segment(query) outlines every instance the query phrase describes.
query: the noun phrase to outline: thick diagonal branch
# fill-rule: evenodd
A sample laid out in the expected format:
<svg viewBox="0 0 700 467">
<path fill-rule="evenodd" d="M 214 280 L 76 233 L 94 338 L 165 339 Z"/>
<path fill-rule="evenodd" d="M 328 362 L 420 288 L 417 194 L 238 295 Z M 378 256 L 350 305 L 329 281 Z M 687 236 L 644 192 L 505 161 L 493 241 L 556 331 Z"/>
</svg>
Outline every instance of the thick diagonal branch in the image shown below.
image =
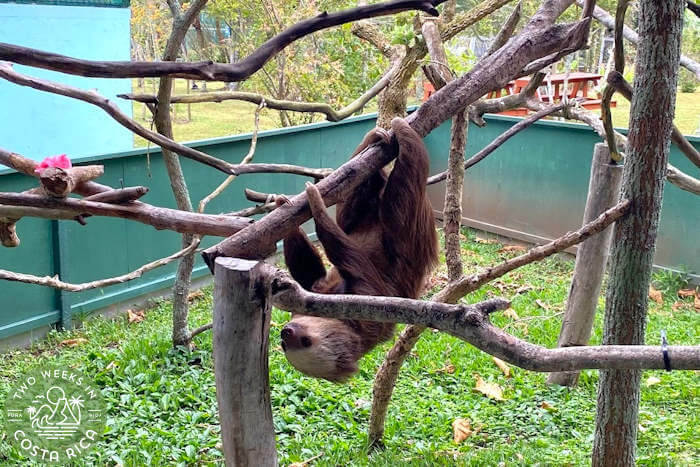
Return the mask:
<svg viewBox="0 0 700 467">
<path fill-rule="evenodd" d="M 543 5 L 523 31 L 511 40 L 509 47 L 504 47 L 478 63 L 470 72 L 439 90 L 414 113 L 407 117 L 407 121 L 419 135 L 424 136 L 450 117 L 491 90 L 502 87 L 527 64 L 560 48 L 562 43 L 583 45 L 582 41 L 586 35 L 589 21 L 585 20 L 570 24 L 560 24 L 549 26 L 572 0 L 546 0 Z M 235 236 L 206 250 L 203 255 L 208 265 L 212 267 L 214 259 L 220 255 L 235 257 L 262 258 L 273 252 L 277 241 L 286 236 L 299 225 L 310 217 L 306 193 L 300 193 L 291 199 L 289 204 L 284 205 L 267 216 L 250 229 L 246 229 Z M 392 160 L 393 155 L 377 147 L 371 147 L 355 157 L 317 184 L 327 206 L 332 205 L 372 174 Z"/>
</svg>

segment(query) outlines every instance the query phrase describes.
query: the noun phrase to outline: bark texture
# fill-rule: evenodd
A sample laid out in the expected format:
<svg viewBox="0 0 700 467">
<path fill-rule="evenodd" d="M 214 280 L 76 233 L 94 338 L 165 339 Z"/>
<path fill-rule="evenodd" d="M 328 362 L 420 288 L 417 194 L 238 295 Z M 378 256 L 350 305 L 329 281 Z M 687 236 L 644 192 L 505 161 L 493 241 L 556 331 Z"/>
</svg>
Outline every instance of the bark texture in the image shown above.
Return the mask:
<svg viewBox="0 0 700 467">
<path fill-rule="evenodd" d="M 274 427 L 272 417 L 269 381 L 268 355 L 271 308 L 269 280 L 265 279 L 258 262 L 219 257 L 216 262 L 214 299 L 213 346 L 217 397 L 223 449 L 227 466 L 248 467 L 271 467 L 277 465 Z"/>
<path fill-rule="evenodd" d="M 605 269 L 608 257 L 613 228 L 610 226 L 599 234 L 588 239 L 582 243 L 578 250 L 564 318 L 558 342 L 558 347 L 580 346 L 587 345 L 590 337 Z M 612 164 L 610 153 L 606 145 L 601 142 L 595 145 L 587 200 L 584 215 L 583 224 L 590 222 L 603 212 L 613 206 L 618 199 L 622 172 L 622 165 Z M 576 386 L 579 372 L 559 372 L 549 374 L 547 383 L 568 386 Z"/>
<path fill-rule="evenodd" d="M 627 157 L 624 165 L 622 197 L 632 201 L 630 214 L 617 224 L 611 258 L 610 284 L 608 288 L 603 341 L 604 345 L 622 344 L 639 345 L 644 343 L 645 324 L 648 301 L 648 289 L 656 241 L 666 168 L 669 151 L 676 92 L 684 2 L 680 0 L 641 0 L 639 6 L 639 42 L 631 107 Z M 596 426 L 592 462 L 593 466 L 633 466 L 635 458 L 641 371 L 604 370 L 600 372 Z"/>
</svg>

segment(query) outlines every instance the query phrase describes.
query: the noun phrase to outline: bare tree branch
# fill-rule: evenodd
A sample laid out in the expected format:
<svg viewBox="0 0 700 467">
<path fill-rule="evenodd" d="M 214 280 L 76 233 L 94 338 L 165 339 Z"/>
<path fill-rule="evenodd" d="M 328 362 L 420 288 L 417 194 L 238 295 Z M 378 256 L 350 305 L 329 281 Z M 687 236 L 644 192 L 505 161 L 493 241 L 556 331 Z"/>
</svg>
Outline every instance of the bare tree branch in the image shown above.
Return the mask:
<svg viewBox="0 0 700 467">
<path fill-rule="evenodd" d="M 30 66 L 84 76 L 106 78 L 157 77 L 168 75 L 177 78 L 232 82 L 244 80 L 258 70 L 281 50 L 291 43 L 313 32 L 366 18 L 389 15 L 408 10 L 420 10 L 432 15 L 438 14 L 435 7 L 446 0 L 395 0 L 393 1 L 369 5 L 334 13 L 323 12 L 315 17 L 296 23 L 263 44 L 245 59 L 233 64 L 224 64 L 208 62 L 189 63 L 183 62 L 151 62 L 97 61 L 83 60 L 15 45 L 0 43 L 0 59 Z"/>
<path fill-rule="evenodd" d="M 61 281 L 58 277 L 54 277 L 46 276 L 42 277 L 9 271 L 0 269 L 0 279 L 10 281 L 19 282 L 50 287 L 71 292 L 80 292 L 92 289 L 105 287 L 130 281 L 138 278 L 147 272 L 170 263 L 186 255 L 195 251 L 200 242 L 198 236 L 190 246 L 171 255 L 146 264 L 133 271 L 126 274 L 110 278 L 78 284 L 74 284 Z"/>
<path fill-rule="evenodd" d="M 521 18 L 522 4 L 522 0 L 520 0 L 509 16 L 494 39 L 485 55 L 490 55 L 503 46 L 510 38 L 513 34 Z"/>
<path fill-rule="evenodd" d="M 266 105 L 264 99 L 257 107 L 254 114 L 254 128 L 251 140 L 251 144 L 248 152 L 241 161 L 240 165 L 248 164 L 252 159 L 254 155 L 257 143 L 259 126 L 259 117 L 261 109 Z M 200 201 L 198 208 L 198 213 L 203 213 L 206 206 L 210 201 L 219 195 L 235 180 L 236 176 L 234 175 L 230 175 L 212 192 Z"/>
<path fill-rule="evenodd" d="M 561 110 L 570 105 L 572 103 L 562 103 L 552 106 L 550 106 L 531 115 L 515 124 L 495 139 L 484 148 L 466 161 L 464 166 L 465 170 L 475 165 L 485 158 L 503 144 L 511 137 L 529 126 L 536 121 Z M 443 171 L 428 178 L 427 183 L 429 185 L 441 182 L 447 178 L 447 171 Z"/>
<path fill-rule="evenodd" d="M 228 100 L 239 100 L 259 104 L 264 102 L 267 107 L 274 110 L 282 110 L 309 113 L 320 113 L 325 115 L 327 120 L 333 122 L 340 121 L 349 117 L 360 110 L 388 84 L 391 75 L 396 69 L 392 68 L 366 92 L 348 105 L 338 110 L 333 109 L 329 104 L 320 102 L 301 102 L 276 99 L 256 93 L 235 91 L 222 91 L 193 94 L 176 95 L 171 98 L 171 103 L 185 103 L 220 102 Z M 144 94 L 120 94 L 118 97 L 143 103 L 157 103 L 156 96 Z"/>
<path fill-rule="evenodd" d="M 672 140 L 689 160 L 698 167 L 700 168 L 700 153 L 685 137 L 674 124 L 671 136 Z M 633 91 L 632 87 L 619 72 L 608 73 L 607 82 L 629 101 L 631 101 Z"/>
<path fill-rule="evenodd" d="M 594 18 L 609 29 L 614 29 L 615 20 L 609 13 L 600 7 L 596 6 L 593 13 Z M 700 79 L 700 63 L 699 63 L 684 55 L 681 55 L 680 64 L 694 74 L 699 81 Z M 639 37 L 636 31 L 626 26 L 623 29 L 624 38 L 637 46 L 639 42 Z M 584 3 L 584 0 L 576 0 L 576 5 L 582 7 Z"/>
<path fill-rule="evenodd" d="M 490 313 L 508 308 L 509 302 L 503 299 L 492 299 L 472 305 L 449 305 L 432 301 L 424 301 L 393 297 L 318 294 L 306 291 L 289 277 L 286 273 L 268 265 L 264 265 L 271 277 L 272 301 L 275 307 L 292 312 L 308 314 L 312 316 L 415 324 L 440 330 L 466 341 L 488 353 L 527 370 L 542 372 L 567 371 L 596 368 L 633 369 L 664 369 L 664 358 L 660 346 L 594 346 L 547 349 L 519 339 L 494 326 L 489 319 Z M 668 346 L 673 369 L 700 369 L 700 346 Z"/>
<path fill-rule="evenodd" d="M 629 210 L 630 204 L 629 200 L 622 200 L 618 204 L 604 212 L 594 220 L 586 224 L 574 232 L 570 232 L 547 244 L 535 247 L 524 254 L 508 260 L 498 265 L 490 267 L 479 273 L 464 277 L 458 281 L 449 284 L 435 296 L 435 301 L 453 302 L 494 279 L 524 265 L 544 258 L 553 254 L 564 250 L 583 241 L 587 238 L 601 231 L 621 217 Z"/>
<path fill-rule="evenodd" d="M 62 199 L 48 198 L 36 195 L 15 193 L 0 193 L 0 205 L 43 208 L 43 211 L 36 211 L 39 217 L 50 218 L 57 210 L 61 212 L 68 211 L 78 214 L 123 218 L 149 225 L 159 230 L 169 230 L 184 233 L 225 237 L 230 236 L 251 224 L 252 220 L 229 216 L 201 214 L 154 206 L 138 202 L 127 205 L 119 205 L 88 201 L 84 199 L 66 198 Z"/>
</svg>

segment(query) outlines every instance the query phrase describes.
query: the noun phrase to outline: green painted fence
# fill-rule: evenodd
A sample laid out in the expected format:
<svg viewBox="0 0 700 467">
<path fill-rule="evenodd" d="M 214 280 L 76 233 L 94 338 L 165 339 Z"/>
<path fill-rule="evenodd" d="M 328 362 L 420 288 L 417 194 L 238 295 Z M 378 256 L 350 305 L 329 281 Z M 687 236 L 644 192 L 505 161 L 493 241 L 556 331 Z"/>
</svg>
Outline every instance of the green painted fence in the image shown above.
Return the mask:
<svg viewBox="0 0 700 467">
<path fill-rule="evenodd" d="M 487 230 L 533 241 L 554 237 L 579 226 L 585 201 L 593 143 L 600 140 L 585 126 L 541 121 L 515 137 L 466 174 L 464 222 Z M 59 275 L 64 281 L 81 282 L 123 274 L 149 261 L 171 254 L 180 248 L 179 235 L 130 221 L 108 218 L 87 218 L 87 225 L 25 218 L 17 226 L 22 245 L 15 249 L 0 248 L 0 268 L 37 275 Z M 0 281 L 0 339 L 54 324 L 70 325 L 72 315 L 87 313 L 171 286 L 176 265 L 172 264 L 127 283 L 80 293 L 68 293 L 31 285 Z M 362 116 L 339 123 L 322 123 L 260 133 L 255 162 L 282 162 L 313 167 L 336 167 L 342 164 L 363 135 L 374 126 L 374 116 Z M 700 227 L 700 199 L 667 184 L 656 261 L 661 266 L 700 271 L 700 244 L 696 241 Z M 159 149 L 138 150 L 82 159 L 78 162 L 105 164 L 105 175 L 99 180 L 114 187 L 141 185 L 151 187 L 143 201 L 162 206 L 175 207 Z M 241 194 L 246 187 L 262 192 L 297 193 L 303 189 L 304 177 L 272 174 L 242 175 L 219 197 L 209 204 L 207 213 L 229 212 L 251 206 Z M 249 149 L 250 134 L 195 142 L 191 146 L 231 162 L 238 162 Z M 196 202 L 209 193 L 224 179 L 224 175 L 202 165 L 182 159 L 192 198 Z M 514 117 L 487 117 L 486 128 L 470 127 L 467 154 L 473 154 L 515 122 Z M 444 170 L 449 142 L 449 124 L 444 124 L 425 139 L 432 158 L 432 172 Z M 31 179 L 8 170 L 0 170 L 0 191 L 20 191 L 35 185 Z M 674 148 L 671 159 L 676 166 L 690 173 L 698 172 Z M 441 210 L 442 184 L 429 189 L 436 210 Z M 200 259 L 193 274 L 199 278 L 209 273 Z M 204 243 L 209 246 L 220 239 L 208 238 Z M 693 138 L 693 144 L 700 146 L 698 138 Z"/>
</svg>

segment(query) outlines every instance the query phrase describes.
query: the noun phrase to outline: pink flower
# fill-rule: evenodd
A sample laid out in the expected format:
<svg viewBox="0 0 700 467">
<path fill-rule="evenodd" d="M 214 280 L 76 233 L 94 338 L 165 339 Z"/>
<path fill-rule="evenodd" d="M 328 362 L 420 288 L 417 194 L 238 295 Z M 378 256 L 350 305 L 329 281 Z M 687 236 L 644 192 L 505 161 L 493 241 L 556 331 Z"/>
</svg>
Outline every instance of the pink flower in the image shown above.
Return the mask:
<svg viewBox="0 0 700 467">
<path fill-rule="evenodd" d="M 35 169 L 35 173 L 41 173 L 45 169 L 50 167 L 54 167 L 63 169 L 67 169 L 72 167 L 72 163 L 65 153 L 59 155 L 46 157 L 44 160 L 39 163 Z"/>
</svg>

